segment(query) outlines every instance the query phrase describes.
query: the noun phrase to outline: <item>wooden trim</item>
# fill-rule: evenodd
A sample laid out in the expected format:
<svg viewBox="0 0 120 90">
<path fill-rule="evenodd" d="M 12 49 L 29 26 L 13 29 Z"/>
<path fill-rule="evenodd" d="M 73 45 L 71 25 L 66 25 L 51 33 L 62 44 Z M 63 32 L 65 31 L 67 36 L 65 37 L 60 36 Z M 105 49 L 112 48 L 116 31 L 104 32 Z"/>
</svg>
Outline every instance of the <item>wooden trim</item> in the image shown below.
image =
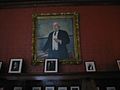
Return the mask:
<svg viewBox="0 0 120 90">
<path fill-rule="evenodd" d="M 88 72 L 90 73 L 86 72 L 81 73 L 83 72 L 79 73 L 68 73 L 64 74 L 60 73 L 54 74 L 44 74 L 46 73 L 42 74 L 6 74 L 8 75 L 1 74 L 0 79 L 9 80 L 66 80 L 81 79 L 88 79 L 86 78 L 90 79 L 88 78 L 95 79 L 120 79 L 120 72 Z"/>
<path fill-rule="evenodd" d="M 1 0 L 0 3 L 0 8 L 7 8 L 22 7 L 29 7 L 42 6 L 46 6 L 53 5 L 51 6 L 55 5 L 53 6 L 64 5 L 120 5 L 120 4 L 119 0 L 31 0 L 29 1 L 25 0 L 27 1 L 23 1 L 17 0 L 19 1 L 14 0 L 10 1 L 12 0 Z"/>
</svg>

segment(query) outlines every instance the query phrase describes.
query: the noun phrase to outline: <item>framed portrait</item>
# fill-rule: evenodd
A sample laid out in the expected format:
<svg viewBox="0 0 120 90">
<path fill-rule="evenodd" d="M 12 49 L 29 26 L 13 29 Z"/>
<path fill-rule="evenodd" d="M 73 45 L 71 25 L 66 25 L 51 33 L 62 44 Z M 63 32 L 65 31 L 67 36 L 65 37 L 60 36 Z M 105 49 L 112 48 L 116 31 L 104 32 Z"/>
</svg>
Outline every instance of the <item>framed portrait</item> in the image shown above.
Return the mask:
<svg viewBox="0 0 120 90">
<path fill-rule="evenodd" d="M 58 87 L 58 90 L 67 90 L 67 87 Z"/>
<path fill-rule="evenodd" d="M 44 70 L 45 73 L 54 73 L 58 72 L 58 59 L 45 59 Z"/>
<path fill-rule="evenodd" d="M 70 90 L 80 90 L 80 87 L 78 86 L 72 86 L 71 85 Z"/>
<path fill-rule="evenodd" d="M 41 90 L 41 87 L 32 87 L 32 90 Z"/>
<path fill-rule="evenodd" d="M 36 64 L 42 62 L 47 58 L 55 58 L 59 60 L 61 64 L 79 64 L 81 60 L 80 42 L 79 25 L 79 14 L 77 13 L 45 13 L 47 14 L 42 13 L 40 14 L 34 14 L 33 17 L 33 25 L 32 44 L 33 42 L 32 48 L 33 64 Z"/>
<path fill-rule="evenodd" d="M 11 59 L 10 62 L 9 69 L 8 73 L 21 73 L 22 67 L 22 65 L 23 59 Z"/>
<path fill-rule="evenodd" d="M 53 87 L 45 87 L 45 90 L 55 90 L 55 87 L 51 86 Z"/>
<path fill-rule="evenodd" d="M 2 67 L 2 62 L 0 62 L 0 71 Z"/>
<path fill-rule="evenodd" d="M 117 60 L 118 69 L 120 70 L 120 60 Z"/>
<path fill-rule="evenodd" d="M 116 88 L 114 87 L 106 87 L 106 90 L 116 90 Z"/>
<path fill-rule="evenodd" d="M 14 87 L 14 90 L 22 90 L 22 87 Z"/>
<path fill-rule="evenodd" d="M 87 72 L 95 72 L 96 71 L 95 62 L 93 61 L 89 61 L 91 62 L 85 62 L 85 67 Z"/>
</svg>

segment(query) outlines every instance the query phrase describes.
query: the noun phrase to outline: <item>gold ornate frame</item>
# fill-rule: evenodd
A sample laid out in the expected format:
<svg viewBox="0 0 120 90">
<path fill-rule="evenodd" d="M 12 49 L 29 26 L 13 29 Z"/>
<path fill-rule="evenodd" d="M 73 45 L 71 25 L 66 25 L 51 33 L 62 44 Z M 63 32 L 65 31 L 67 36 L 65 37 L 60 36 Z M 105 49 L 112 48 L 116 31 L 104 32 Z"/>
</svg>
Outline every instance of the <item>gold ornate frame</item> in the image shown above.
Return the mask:
<svg viewBox="0 0 120 90">
<path fill-rule="evenodd" d="M 41 33 L 39 34 L 43 34 L 47 31 L 50 32 L 50 30 L 46 30 L 41 30 L 41 27 L 39 26 L 42 26 L 42 29 L 44 28 L 43 27 L 48 28 L 50 29 L 49 24 L 49 22 L 57 20 L 61 22 L 62 22 L 62 19 L 64 24 L 67 22 L 68 23 L 68 27 L 66 26 L 67 27 L 63 26 L 63 27 L 67 29 L 68 29 L 72 30 L 67 32 L 72 32 L 73 44 L 73 53 L 74 57 L 70 58 L 69 58 L 66 60 L 60 60 L 59 59 L 60 63 L 65 64 L 78 64 L 80 63 L 82 59 L 81 58 L 80 42 L 79 23 L 79 14 L 77 13 L 45 13 L 47 14 L 42 13 L 40 14 L 33 14 L 32 18 L 33 20 L 33 26 L 32 41 L 32 59 L 33 57 L 32 61 L 34 65 L 41 63 L 43 63 L 45 59 L 46 58 L 42 58 L 38 56 L 38 52 L 37 54 L 39 48 L 38 47 L 38 42 L 43 42 L 39 39 L 38 38 L 38 34 Z M 44 22 L 48 23 L 46 25 L 42 23 L 46 23 Z M 72 29 L 69 28 L 72 27 Z M 49 21 L 44 21 L 47 20 Z M 69 21 L 64 21 L 67 20 Z M 43 26 L 41 25 L 45 25 Z M 73 23 L 70 23 L 71 22 Z M 69 25 L 70 24 L 72 25 Z"/>
</svg>

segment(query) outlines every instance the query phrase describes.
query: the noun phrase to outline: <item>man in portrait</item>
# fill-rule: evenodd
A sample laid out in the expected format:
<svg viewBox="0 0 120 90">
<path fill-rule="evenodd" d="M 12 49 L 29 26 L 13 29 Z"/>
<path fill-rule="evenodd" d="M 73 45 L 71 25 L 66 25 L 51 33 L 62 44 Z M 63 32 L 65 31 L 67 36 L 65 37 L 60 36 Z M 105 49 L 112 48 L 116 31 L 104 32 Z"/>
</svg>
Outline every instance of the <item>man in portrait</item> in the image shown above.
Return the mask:
<svg viewBox="0 0 120 90">
<path fill-rule="evenodd" d="M 18 61 L 13 61 L 12 67 L 11 70 L 14 71 L 18 71 L 19 69 L 20 62 Z"/>
<path fill-rule="evenodd" d="M 47 64 L 47 71 L 55 71 L 55 61 L 48 61 Z"/>
<path fill-rule="evenodd" d="M 42 50 L 44 52 L 48 51 L 46 52 L 48 52 L 48 57 L 46 58 L 56 58 L 61 60 L 62 59 L 67 59 L 69 56 L 68 51 L 66 45 L 70 43 L 70 40 L 67 32 L 63 30 L 60 29 L 60 26 L 58 22 L 54 22 L 52 25 L 53 29 L 53 32 L 50 33 L 48 37 L 47 41 L 44 46 Z"/>
</svg>

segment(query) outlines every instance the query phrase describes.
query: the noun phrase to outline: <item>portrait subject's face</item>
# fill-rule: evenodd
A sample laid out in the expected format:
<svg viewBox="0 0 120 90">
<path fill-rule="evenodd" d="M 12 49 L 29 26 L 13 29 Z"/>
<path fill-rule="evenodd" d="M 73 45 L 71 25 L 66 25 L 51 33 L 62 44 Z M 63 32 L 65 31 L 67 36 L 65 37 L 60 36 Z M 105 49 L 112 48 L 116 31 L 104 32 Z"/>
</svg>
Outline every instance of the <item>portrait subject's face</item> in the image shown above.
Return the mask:
<svg viewBox="0 0 120 90">
<path fill-rule="evenodd" d="M 53 29 L 54 31 L 59 30 L 60 27 L 58 23 L 56 22 L 54 23 L 53 24 Z"/>
</svg>

